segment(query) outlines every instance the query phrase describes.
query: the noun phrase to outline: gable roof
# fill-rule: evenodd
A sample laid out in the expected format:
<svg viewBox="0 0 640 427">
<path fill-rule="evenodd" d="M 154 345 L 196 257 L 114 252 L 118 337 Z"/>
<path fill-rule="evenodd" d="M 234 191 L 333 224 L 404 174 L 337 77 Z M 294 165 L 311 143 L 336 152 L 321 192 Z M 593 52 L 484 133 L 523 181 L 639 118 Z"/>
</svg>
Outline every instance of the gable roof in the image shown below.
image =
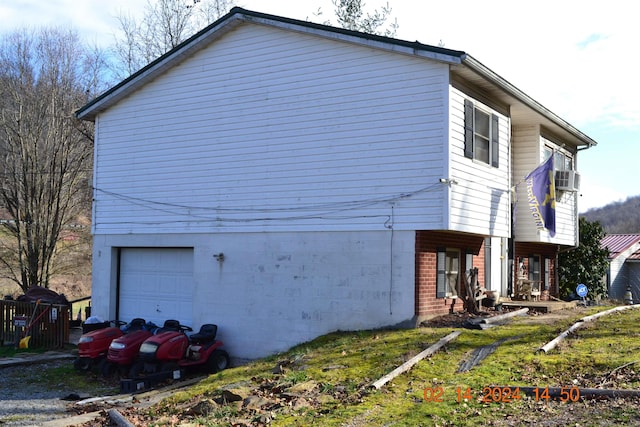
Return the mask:
<svg viewBox="0 0 640 427">
<path fill-rule="evenodd" d="M 590 147 L 596 145 L 595 141 L 550 111 L 465 52 L 429 45 L 355 31 L 267 14 L 234 7 L 230 12 L 165 54 L 111 88 L 76 111 L 76 116 L 80 119 L 94 121 L 97 115 L 106 110 L 150 81 L 154 78 L 237 27 L 244 24 L 267 25 L 285 30 L 305 33 L 331 39 L 429 59 L 449 64 L 453 77 L 463 82 L 467 82 L 509 108 L 511 116 L 517 119 L 519 124 L 539 124 L 552 135 L 556 135 L 564 141 L 577 147 L 583 146 Z"/>
<path fill-rule="evenodd" d="M 607 234 L 601 241 L 601 247 L 608 248 L 610 253 L 609 258 L 613 259 L 620 255 L 620 254 L 634 245 L 640 243 L 640 234 Z M 637 251 L 626 259 L 640 259 L 640 251 Z"/>
</svg>

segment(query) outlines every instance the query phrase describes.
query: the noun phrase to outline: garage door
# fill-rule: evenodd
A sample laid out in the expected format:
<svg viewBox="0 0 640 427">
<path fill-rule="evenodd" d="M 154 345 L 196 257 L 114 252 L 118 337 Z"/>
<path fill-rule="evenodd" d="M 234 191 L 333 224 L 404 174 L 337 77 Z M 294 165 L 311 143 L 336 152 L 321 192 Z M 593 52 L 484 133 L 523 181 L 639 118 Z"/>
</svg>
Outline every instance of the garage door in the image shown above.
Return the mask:
<svg viewBox="0 0 640 427">
<path fill-rule="evenodd" d="M 183 324 L 192 326 L 193 270 L 193 248 L 122 248 L 120 258 L 119 315 L 120 320 L 129 321 L 137 316 L 161 325 L 168 319 L 177 319 Z"/>
</svg>

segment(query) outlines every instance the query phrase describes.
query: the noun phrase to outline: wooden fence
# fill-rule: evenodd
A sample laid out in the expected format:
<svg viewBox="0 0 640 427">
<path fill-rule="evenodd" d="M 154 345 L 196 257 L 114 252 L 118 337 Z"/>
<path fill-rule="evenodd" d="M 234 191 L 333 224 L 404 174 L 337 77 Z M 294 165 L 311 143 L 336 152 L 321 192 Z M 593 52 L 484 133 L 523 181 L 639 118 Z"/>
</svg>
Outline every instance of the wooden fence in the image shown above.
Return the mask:
<svg viewBox="0 0 640 427">
<path fill-rule="evenodd" d="M 49 349 L 62 348 L 69 339 L 69 305 L 28 302 L 21 302 L 10 300 L 0 300 L 0 345 L 13 344 L 17 347 L 20 340 L 26 336 L 30 336 L 28 343 L 29 348 L 44 348 Z"/>
</svg>

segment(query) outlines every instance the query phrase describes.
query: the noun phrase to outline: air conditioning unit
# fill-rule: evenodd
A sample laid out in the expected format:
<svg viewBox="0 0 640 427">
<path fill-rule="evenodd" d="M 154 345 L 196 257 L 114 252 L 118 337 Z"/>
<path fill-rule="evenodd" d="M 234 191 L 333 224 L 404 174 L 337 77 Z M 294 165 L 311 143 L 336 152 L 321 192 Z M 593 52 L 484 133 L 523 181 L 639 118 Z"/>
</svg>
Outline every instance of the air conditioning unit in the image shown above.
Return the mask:
<svg viewBox="0 0 640 427">
<path fill-rule="evenodd" d="M 555 189 L 563 191 L 579 191 L 580 187 L 580 174 L 573 170 L 559 170 L 555 172 Z"/>
</svg>

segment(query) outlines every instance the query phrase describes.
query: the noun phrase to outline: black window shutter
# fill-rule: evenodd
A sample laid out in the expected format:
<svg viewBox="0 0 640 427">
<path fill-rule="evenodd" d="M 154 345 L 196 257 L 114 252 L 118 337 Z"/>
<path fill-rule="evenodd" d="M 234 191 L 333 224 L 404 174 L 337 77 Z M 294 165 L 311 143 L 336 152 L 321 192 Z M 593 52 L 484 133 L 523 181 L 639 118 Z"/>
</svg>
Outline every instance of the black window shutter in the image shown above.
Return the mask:
<svg viewBox="0 0 640 427">
<path fill-rule="evenodd" d="M 473 114 L 474 110 L 473 103 L 469 100 L 465 98 L 464 103 L 464 156 L 468 158 L 473 158 L 473 121 L 474 119 Z"/>
<path fill-rule="evenodd" d="M 545 290 L 550 288 L 550 259 L 545 257 L 544 260 L 544 284 L 543 289 L 546 289 Z"/>
<path fill-rule="evenodd" d="M 491 127 L 491 163 L 493 167 L 499 167 L 499 119 L 497 115 L 492 115 L 491 120 L 492 120 Z"/>
<path fill-rule="evenodd" d="M 446 290 L 447 286 L 446 281 L 446 273 L 445 269 L 446 257 L 446 248 L 437 248 L 436 271 L 437 271 L 436 280 L 436 298 L 446 298 Z"/>
</svg>

